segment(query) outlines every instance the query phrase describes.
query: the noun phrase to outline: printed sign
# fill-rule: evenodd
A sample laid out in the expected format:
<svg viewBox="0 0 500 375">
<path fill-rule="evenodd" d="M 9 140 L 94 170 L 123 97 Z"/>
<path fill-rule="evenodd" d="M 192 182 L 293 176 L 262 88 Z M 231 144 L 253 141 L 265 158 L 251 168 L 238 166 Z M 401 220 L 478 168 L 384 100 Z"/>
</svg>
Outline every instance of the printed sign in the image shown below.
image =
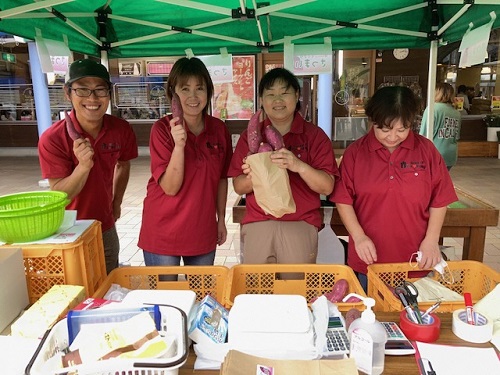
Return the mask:
<svg viewBox="0 0 500 375">
<path fill-rule="evenodd" d="M 464 97 L 456 97 L 454 98 L 455 108 L 459 111 L 460 111 L 464 109 Z"/>
<path fill-rule="evenodd" d="M 123 63 L 119 63 L 119 75 L 122 76 L 141 76 L 142 74 L 142 64 L 139 62 L 121 62 Z"/>
<path fill-rule="evenodd" d="M 226 55 L 224 56 L 220 55 L 212 55 L 208 56 L 198 56 L 199 59 L 203 61 L 207 68 L 214 84 L 229 82 L 233 82 L 232 55 Z"/>
<path fill-rule="evenodd" d="M 500 96 L 492 96 L 492 109 L 500 109 Z"/>
<path fill-rule="evenodd" d="M 223 119 L 249 119 L 254 112 L 255 82 L 255 56 L 232 56 L 232 72 L 233 78 L 232 82 L 227 82 L 216 84 L 214 83 L 214 98 L 212 102 L 213 110 L 212 112 L 214 116 Z"/>
<path fill-rule="evenodd" d="M 292 45 L 289 47 L 285 46 L 288 50 L 286 55 L 291 57 L 285 59 L 285 67 L 290 70 L 296 75 L 306 75 L 331 74 L 333 65 L 332 53 L 330 44 L 319 44 L 315 45 Z"/>
</svg>

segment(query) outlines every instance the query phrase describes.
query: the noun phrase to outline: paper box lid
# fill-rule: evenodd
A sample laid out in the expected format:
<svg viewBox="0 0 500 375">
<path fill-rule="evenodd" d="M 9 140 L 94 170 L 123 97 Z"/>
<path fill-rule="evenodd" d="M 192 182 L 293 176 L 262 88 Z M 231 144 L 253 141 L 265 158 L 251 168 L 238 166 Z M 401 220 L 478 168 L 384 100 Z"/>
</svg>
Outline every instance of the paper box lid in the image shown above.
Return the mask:
<svg viewBox="0 0 500 375">
<path fill-rule="evenodd" d="M 311 329 L 311 317 L 305 297 L 298 295 L 264 295 L 242 294 L 235 297 L 234 304 L 229 313 L 229 336 L 235 331 L 244 332 L 279 333 L 308 333 Z"/>
<path fill-rule="evenodd" d="M 127 293 L 127 294 L 122 301 L 122 304 L 128 304 L 132 305 L 143 304 L 171 305 L 182 309 L 188 317 L 191 310 L 195 303 L 196 297 L 196 293 L 191 290 L 134 290 Z"/>
<path fill-rule="evenodd" d="M 0 248 L 0 282 L 2 286 L 0 289 L 0 333 L 29 305 L 28 292 L 24 267 L 22 248 Z"/>
</svg>

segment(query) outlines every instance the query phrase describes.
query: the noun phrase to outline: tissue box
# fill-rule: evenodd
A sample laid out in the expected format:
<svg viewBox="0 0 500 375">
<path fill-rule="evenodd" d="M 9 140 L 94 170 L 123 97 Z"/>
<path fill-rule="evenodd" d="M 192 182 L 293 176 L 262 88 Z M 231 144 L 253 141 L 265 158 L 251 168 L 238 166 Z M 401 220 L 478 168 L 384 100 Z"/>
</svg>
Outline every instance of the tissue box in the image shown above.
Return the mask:
<svg viewBox="0 0 500 375">
<path fill-rule="evenodd" d="M 253 353 L 266 351 L 270 355 L 277 350 L 282 351 L 306 352 L 314 350 L 314 333 L 311 315 L 305 297 L 298 295 L 264 295 L 242 294 L 236 297 L 229 314 L 229 331 L 228 342 L 231 348 L 252 354 Z"/>
<path fill-rule="evenodd" d="M 194 314 L 189 331 L 189 338 L 198 344 L 207 342 L 214 343 L 225 343 L 228 330 L 228 311 L 218 302 L 212 296 L 206 295 L 195 309 Z"/>
<path fill-rule="evenodd" d="M 3 286 L 0 290 L 0 332 L 4 330 L 29 304 L 27 286 L 24 268 L 23 257 L 21 248 L 6 248 L 0 250 L 0 282 Z"/>
<path fill-rule="evenodd" d="M 17 320 L 11 325 L 11 335 L 29 338 L 41 338 L 49 328 L 61 318 L 65 316 L 68 311 L 84 300 L 85 296 L 85 290 L 82 286 L 62 285 L 55 285 L 36 302 Z"/>
</svg>

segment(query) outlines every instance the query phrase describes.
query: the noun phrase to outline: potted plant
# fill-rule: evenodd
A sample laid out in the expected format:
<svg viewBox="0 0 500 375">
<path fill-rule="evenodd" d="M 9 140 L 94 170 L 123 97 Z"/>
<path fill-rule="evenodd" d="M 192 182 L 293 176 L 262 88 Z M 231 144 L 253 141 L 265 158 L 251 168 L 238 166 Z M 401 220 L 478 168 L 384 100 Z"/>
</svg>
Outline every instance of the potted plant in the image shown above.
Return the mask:
<svg viewBox="0 0 500 375">
<path fill-rule="evenodd" d="M 500 115 L 491 114 L 487 114 L 484 118 L 487 128 L 487 141 L 496 142 L 500 141 L 498 137 L 498 135 L 500 131 Z"/>
</svg>

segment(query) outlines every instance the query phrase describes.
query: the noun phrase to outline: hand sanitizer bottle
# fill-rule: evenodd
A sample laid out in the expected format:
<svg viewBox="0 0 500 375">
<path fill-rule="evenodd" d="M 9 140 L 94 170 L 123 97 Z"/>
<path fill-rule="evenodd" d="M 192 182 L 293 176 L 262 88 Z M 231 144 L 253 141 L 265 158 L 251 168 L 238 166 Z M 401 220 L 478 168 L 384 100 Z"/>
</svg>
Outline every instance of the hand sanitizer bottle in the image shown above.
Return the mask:
<svg viewBox="0 0 500 375">
<path fill-rule="evenodd" d="M 368 374 L 378 375 L 382 373 L 384 369 L 385 353 L 385 344 L 387 340 L 386 332 L 382 324 L 375 319 L 375 315 L 371 308 L 375 305 L 375 300 L 371 298 L 362 298 L 366 307 L 359 318 L 352 322 L 348 331 L 350 342 L 350 357 L 355 359 L 358 370 Z"/>
</svg>

